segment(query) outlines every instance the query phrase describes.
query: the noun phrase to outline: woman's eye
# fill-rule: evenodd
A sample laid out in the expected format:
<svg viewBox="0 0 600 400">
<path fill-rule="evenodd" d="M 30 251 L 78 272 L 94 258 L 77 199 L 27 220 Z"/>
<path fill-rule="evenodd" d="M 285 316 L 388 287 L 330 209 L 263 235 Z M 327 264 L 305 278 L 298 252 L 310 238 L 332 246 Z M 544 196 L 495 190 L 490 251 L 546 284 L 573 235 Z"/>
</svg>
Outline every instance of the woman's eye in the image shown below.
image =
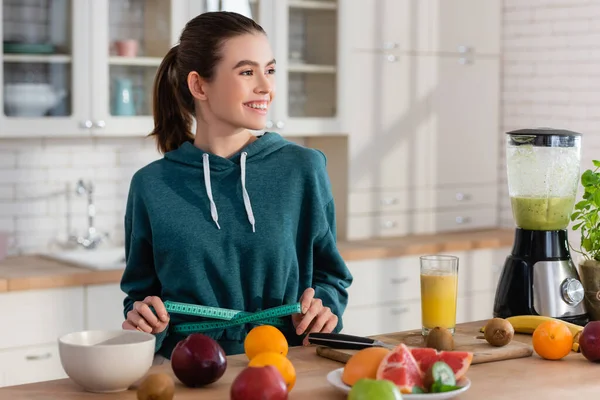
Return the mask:
<svg viewBox="0 0 600 400">
<path fill-rule="evenodd" d="M 241 74 L 241 75 L 250 76 L 252 75 L 253 71 L 251 70 L 246 70 L 248 71 L 243 71 Z"/>
<path fill-rule="evenodd" d="M 269 75 L 270 74 L 275 74 L 276 70 L 273 68 L 272 68 L 267 71 Z"/>
</svg>

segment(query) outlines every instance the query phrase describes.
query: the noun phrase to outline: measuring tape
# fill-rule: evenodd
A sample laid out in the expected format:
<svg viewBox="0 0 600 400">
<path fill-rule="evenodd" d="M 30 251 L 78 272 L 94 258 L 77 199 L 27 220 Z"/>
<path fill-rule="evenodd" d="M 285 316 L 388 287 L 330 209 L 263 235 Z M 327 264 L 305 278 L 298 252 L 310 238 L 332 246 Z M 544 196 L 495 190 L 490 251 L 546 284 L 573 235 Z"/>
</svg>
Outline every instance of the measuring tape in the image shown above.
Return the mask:
<svg viewBox="0 0 600 400">
<path fill-rule="evenodd" d="M 221 320 L 223 321 L 192 323 L 185 323 L 179 324 L 173 327 L 173 332 L 184 333 L 203 332 L 218 329 L 222 329 L 230 327 L 249 323 L 266 324 L 281 327 L 286 326 L 286 321 L 280 318 L 301 312 L 301 303 L 283 305 L 260 311 L 253 313 L 235 310 L 169 301 L 164 302 L 166 310 L 170 313 L 174 313 L 197 316 Z"/>
</svg>

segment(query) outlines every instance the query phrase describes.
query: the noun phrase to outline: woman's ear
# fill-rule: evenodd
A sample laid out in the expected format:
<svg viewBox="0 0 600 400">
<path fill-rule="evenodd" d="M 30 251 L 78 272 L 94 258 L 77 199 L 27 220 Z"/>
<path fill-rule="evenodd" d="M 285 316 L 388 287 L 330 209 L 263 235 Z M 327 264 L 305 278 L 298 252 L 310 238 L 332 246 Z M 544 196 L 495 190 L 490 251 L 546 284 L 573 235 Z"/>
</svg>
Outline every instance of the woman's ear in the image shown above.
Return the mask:
<svg viewBox="0 0 600 400">
<path fill-rule="evenodd" d="M 199 75 L 196 71 L 191 71 L 187 77 L 187 81 L 188 87 L 193 97 L 198 100 L 207 100 L 207 98 L 204 86 L 206 82 Z"/>
</svg>

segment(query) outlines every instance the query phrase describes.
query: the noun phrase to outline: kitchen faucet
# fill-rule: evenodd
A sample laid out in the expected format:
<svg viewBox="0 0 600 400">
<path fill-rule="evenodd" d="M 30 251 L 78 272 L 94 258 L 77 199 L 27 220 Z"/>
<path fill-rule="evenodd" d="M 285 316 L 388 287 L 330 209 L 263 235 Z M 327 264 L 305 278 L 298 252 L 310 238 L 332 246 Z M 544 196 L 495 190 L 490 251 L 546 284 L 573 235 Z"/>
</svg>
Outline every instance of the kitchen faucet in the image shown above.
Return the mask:
<svg viewBox="0 0 600 400">
<path fill-rule="evenodd" d="M 96 214 L 93 196 L 94 190 L 94 186 L 91 181 L 86 184 L 80 179 L 77 183 L 75 193 L 80 196 L 87 195 L 87 209 L 88 225 L 87 234 L 81 237 L 71 236 L 70 241 L 76 243 L 89 250 L 95 249 L 104 239 L 108 237 L 108 233 L 98 233 L 94 225 L 95 214 Z"/>
</svg>

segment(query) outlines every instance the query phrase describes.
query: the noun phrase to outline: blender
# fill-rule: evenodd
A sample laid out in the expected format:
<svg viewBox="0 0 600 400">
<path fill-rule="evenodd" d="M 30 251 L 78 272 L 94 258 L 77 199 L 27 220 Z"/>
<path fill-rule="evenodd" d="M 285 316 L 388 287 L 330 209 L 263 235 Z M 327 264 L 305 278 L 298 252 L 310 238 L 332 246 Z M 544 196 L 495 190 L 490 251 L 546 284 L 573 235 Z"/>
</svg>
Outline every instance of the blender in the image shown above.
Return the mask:
<svg viewBox="0 0 600 400">
<path fill-rule="evenodd" d="M 512 251 L 507 257 L 497 286 L 493 311 L 494 317 L 506 318 L 518 315 L 538 315 L 556 318 L 584 326 L 588 318 L 583 302 L 584 292 L 579 276 L 570 254 L 567 233 L 567 229 L 575 203 L 580 172 L 581 134 L 576 132 L 546 128 L 517 130 L 506 133 L 506 156 L 508 187 L 513 216 L 517 225 Z"/>
</svg>

